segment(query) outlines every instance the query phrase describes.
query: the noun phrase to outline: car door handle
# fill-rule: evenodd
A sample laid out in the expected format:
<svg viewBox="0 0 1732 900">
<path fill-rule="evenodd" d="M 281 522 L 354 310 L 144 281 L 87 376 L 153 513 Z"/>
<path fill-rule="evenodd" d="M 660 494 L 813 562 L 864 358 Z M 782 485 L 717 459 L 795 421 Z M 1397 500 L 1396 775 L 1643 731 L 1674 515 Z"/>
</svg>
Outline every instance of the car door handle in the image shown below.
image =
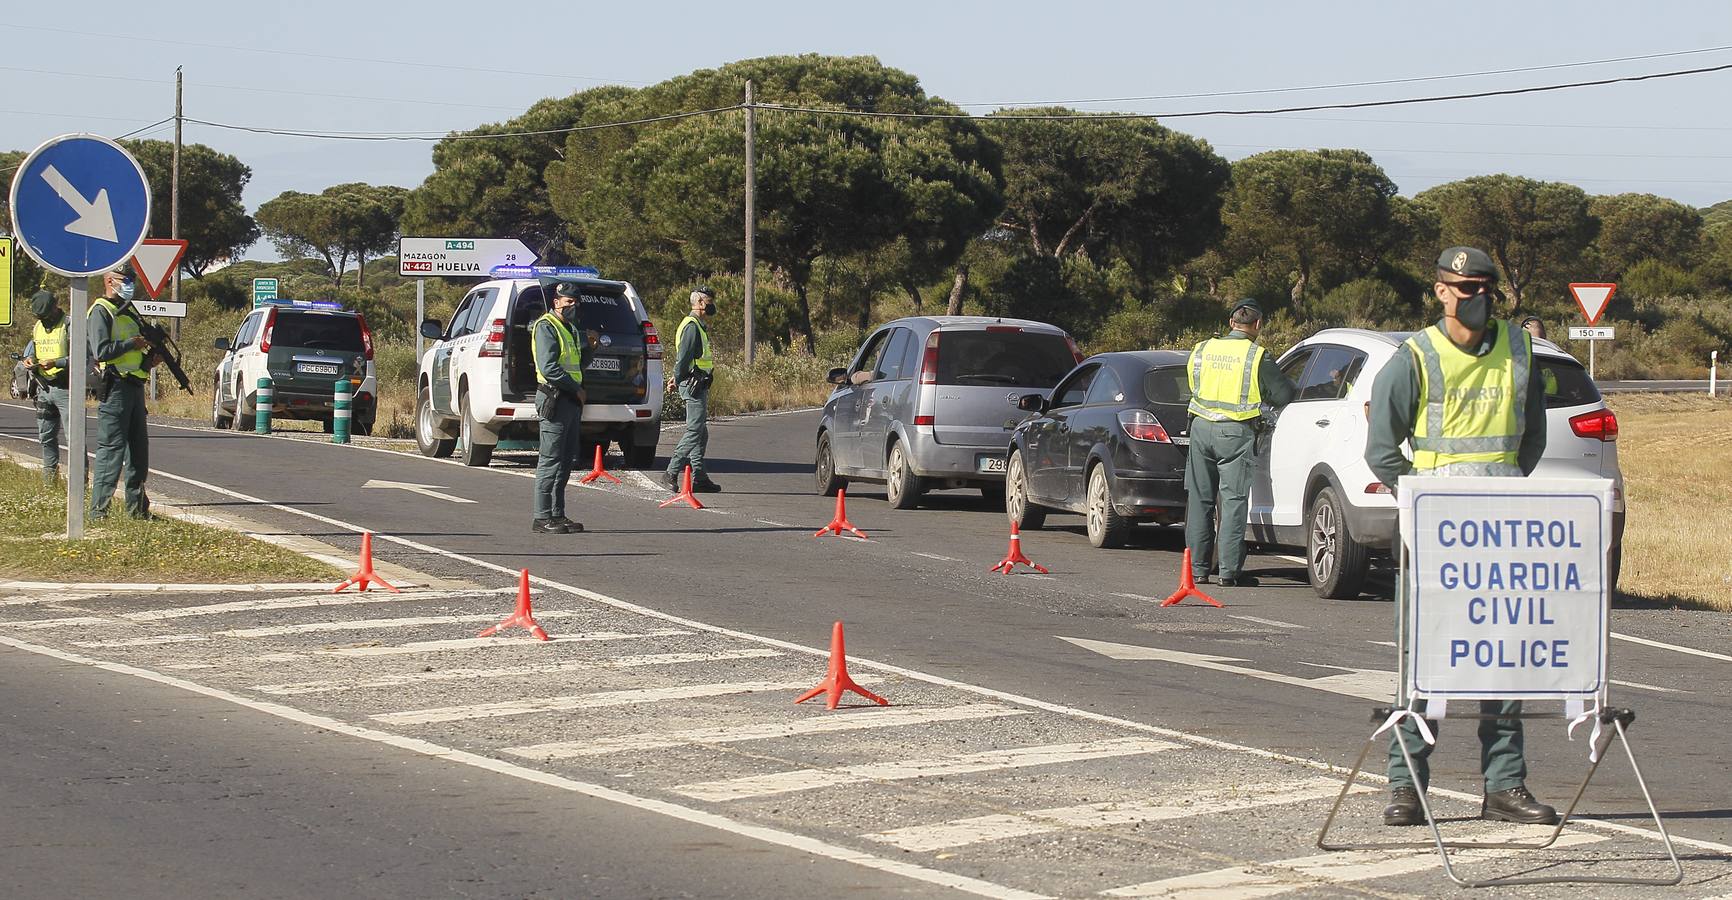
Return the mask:
<svg viewBox="0 0 1732 900">
<path fill-rule="evenodd" d="M 1330 420 L 1326 418 L 1315 420 L 1314 424 L 1319 427 L 1326 427 L 1330 424 Z"/>
</svg>

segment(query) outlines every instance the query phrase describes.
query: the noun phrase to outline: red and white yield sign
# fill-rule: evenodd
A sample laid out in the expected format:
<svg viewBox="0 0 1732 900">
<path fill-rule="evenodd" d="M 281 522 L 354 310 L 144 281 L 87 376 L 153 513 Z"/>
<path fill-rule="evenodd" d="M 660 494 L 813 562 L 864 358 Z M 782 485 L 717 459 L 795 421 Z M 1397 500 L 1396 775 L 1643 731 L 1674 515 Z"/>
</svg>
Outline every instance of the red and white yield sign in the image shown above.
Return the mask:
<svg viewBox="0 0 1732 900">
<path fill-rule="evenodd" d="M 134 268 L 141 278 L 148 295 L 153 299 L 157 298 L 168 284 L 171 274 L 182 258 L 188 246 L 188 241 L 181 239 L 145 239 L 136 250 L 132 260 Z"/>
<path fill-rule="evenodd" d="M 1588 325 L 1594 325 L 1603 314 L 1617 288 L 1616 283 L 1571 283 L 1569 287 Z"/>
</svg>

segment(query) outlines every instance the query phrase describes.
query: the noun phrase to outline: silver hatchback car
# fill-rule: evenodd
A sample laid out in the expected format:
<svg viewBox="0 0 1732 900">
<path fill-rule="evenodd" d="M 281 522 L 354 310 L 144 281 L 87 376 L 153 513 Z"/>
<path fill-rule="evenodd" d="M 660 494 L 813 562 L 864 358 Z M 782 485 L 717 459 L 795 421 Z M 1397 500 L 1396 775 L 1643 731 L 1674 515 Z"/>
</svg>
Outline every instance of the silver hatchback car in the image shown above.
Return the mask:
<svg viewBox="0 0 1732 900">
<path fill-rule="evenodd" d="M 1032 391 L 1048 391 L 1082 359 L 1075 343 L 1063 329 L 1035 321 L 967 316 L 921 316 L 893 320 L 870 333 L 850 367 L 830 370 L 827 380 L 836 386 L 823 410 L 816 437 L 816 487 L 823 495 L 833 495 L 851 480 L 886 483 L 888 501 L 898 509 L 915 508 L 926 490 L 975 486 L 990 498 L 1002 498 L 1010 433 L 1028 414 L 1017 407 L 1020 397 Z"/>
</svg>

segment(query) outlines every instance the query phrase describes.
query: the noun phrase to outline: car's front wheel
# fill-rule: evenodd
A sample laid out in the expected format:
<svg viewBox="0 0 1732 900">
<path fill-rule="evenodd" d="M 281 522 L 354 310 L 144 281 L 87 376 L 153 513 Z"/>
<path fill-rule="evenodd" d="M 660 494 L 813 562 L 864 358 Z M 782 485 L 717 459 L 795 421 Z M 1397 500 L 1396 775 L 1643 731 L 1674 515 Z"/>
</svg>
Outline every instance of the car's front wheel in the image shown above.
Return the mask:
<svg viewBox="0 0 1732 900">
<path fill-rule="evenodd" d="M 919 477 L 913 471 L 903 444 L 898 439 L 891 447 L 887 463 L 887 498 L 891 506 L 897 509 L 912 509 L 917 507 L 923 490 Z"/>
<path fill-rule="evenodd" d="M 1087 534 L 1092 547 L 1113 549 L 1124 546 L 1132 523 L 1118 513 L 1112 502 L 1110 486 L 1105 464 L 1096 464 L 1090 471 L 1087 484 Z"/>
<path fill-rule="evenodd" d="M 1020 449 L 1012 447 L 1009 456 L 1005 494 L 1006 511 L 1011 523 L 1019 529 L 1040 529 L 1045 522 L 1047 510 L 1034 504 L 1030 498 L 1027 470 Z"/>
<path fill-rule="evenodd" d="M 848 479 L 837 474 L 830 434 L 826 431 L 818 435 L 815 462 L 815 483 L 818 493 L 823 496 L 834 496 L 846 487 Z"/>
<path fill-rule="evenodd" d="M 1309 580 L 1318 596 L 1329 599 L 1349 599 L 1360 594 L 1369 566 L 1369 549 L 1352 535 L 1345 514 L 1345 507 L 1334 487 L 1324 487 L 1312 501 L 1307 525 L 1307 563 Z"/>
</svg>

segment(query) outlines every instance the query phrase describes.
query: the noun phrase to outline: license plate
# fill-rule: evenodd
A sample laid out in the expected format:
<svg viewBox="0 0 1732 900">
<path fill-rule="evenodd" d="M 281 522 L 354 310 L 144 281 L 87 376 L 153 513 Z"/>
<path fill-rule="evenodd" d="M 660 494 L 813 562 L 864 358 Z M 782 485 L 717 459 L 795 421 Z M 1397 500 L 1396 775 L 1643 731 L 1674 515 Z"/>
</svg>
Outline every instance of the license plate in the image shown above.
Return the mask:
<svg viewBox="0 0 1732 900">
<path fill-rule="evenodd" d="M 596 371 L 619 372 L 621 368 L 620 359 L 613 357 L 597 357 L 590 360 L 586 366 L 586 369 Z"/>
<path fill-rule="evenodd" d="M 1004 473 L 1006 469 L 1007 457 L 984 454 L 977 455 L 977 471 L 985 473 Z"/>
<path fill-rule="evenodd" d="M 334 375 L 339 373 L 339 367 L 336 365 L 325 365 L 304 363 L 296 364 L 296 371 L 305 374 L 319 374 Z"/>
</svg>

